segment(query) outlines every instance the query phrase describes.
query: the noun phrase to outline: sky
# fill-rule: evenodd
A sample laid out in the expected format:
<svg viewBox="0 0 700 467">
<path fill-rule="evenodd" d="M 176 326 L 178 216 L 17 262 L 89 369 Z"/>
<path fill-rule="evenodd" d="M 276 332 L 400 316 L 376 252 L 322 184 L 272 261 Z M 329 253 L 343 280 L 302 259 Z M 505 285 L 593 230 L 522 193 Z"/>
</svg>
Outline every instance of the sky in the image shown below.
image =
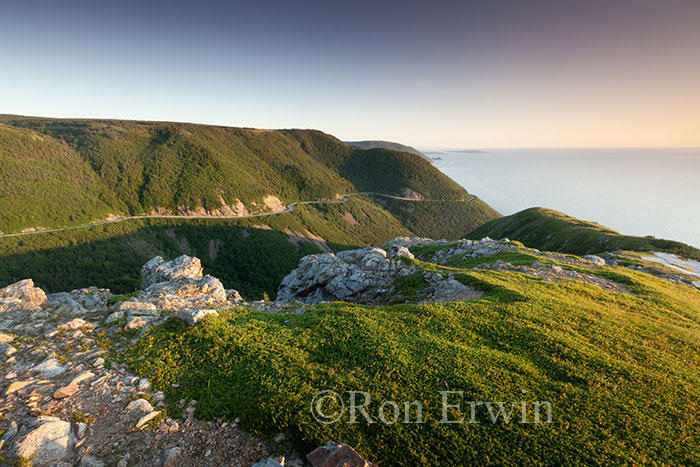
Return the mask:
<svg viewBox="0 0 700 467">
<path fill-rule="evenodd" d="M 482 148 L 499 147 L 589 147 L 700 146 L 700 0 L 614 0 L 350 1 L 146 1 L 2 0 L 0 7 L 0 113 L 60 117 L 85 117 L 179 121 L 262 128 L 317 128 L 345 140 L 384 139 L 420 147 Z"/>
</svg>

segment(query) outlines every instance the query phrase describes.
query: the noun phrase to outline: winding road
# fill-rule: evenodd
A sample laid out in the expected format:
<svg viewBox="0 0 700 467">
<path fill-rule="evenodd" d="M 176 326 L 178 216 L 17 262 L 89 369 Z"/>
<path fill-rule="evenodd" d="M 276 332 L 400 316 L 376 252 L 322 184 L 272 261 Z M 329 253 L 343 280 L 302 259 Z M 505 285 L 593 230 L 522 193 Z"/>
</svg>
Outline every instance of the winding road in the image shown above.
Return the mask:
<svg viewBox="0 0 700 467">
<path fill-rule="evenodd" d="M 406 201 L 423 202 L 456 201 L 454 200 L 429 200 L 408 198 L 373 192 L 358 192 L 341 195 L 339 200 L 321 201 L 300 201 L 288 204 L 285 209 L 272 212 L 239 216 L 184 215 L 148 215 L 132 216 L 80 225 L 49 229 L 45 229 L 16 233 L 0 234 L 0 238 L 21 236 L 72 230 L 139 219 L 159 218 L 176 219 L 195 219 L 199 218 L 216 219 L 241 219 L 276 215 L 293 211 L 298 205 L 319 204 L 341 204 L 349 201 L 349 197 L 355 196 L 366 195 L 378 196 Z M 476 198 L 473 194 L 466 202 L 470 202 Z"/>
</svg>

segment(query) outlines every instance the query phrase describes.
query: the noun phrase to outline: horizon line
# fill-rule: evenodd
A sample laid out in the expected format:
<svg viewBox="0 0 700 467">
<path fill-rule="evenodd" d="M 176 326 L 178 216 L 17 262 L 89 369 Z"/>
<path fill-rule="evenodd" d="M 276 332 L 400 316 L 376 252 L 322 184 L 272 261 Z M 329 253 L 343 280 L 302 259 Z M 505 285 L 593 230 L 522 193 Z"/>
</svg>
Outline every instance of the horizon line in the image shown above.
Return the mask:
<svg viewBox="0 0 700 467">
<path fill-rule="evenodd" d="M 464 147 L 430 146 L 413 144 L 403 141 L 397 141 L 391 138 L 374 138 L 352 139 L 340 138 L 334 134 L 320 128 L 295 126 L 273 128 L 267 127 L 239 126 L 231 124 L 211 123 L 206 123 L 182 120 L 156 120 L 145 118 L 141 119 L 137 118 L 107 117 L 91 116 L 93 117 L 30 115 L 0 112 L 0 116 L 8 116 L 28 118 L 66 120 L 108 120 L 125 122 L 148 123 L 162 123 L 185 124 L 231 128 L 271 131 L 292 130 L 311 130 L 320 131 L 336 138 L 343 142 L 374 141 L 383 141 L 396 143 L 414 147 L 421 152 L 428 151 L 450 151 L 454 152 L 479 150 L 484 151 L 510 149 L 636 149 L 700 149 L 700 144 L 676 146 L 672 145 L 640 146 L 616 145 L 606 146 L 587 146 L 583 145 L 567 146 L 472 146 Z"/>
</svg>

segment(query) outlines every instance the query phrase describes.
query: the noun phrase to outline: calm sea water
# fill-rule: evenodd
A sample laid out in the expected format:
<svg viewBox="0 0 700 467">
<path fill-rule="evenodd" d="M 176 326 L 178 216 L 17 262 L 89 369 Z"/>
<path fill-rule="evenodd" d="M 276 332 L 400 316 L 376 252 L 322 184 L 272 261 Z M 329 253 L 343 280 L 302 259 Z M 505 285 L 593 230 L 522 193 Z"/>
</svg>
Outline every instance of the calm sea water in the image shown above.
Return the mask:
<svg viewBox="0 0 700 467">
<path fill-rule="evenodd" d="M 529 207 L 539 206 L 555 209 L 576 217 L 597 222 L 629 235 L 648 235 L 680 241 L 700 248 L 700 149 L 677 148 L 669 149 L 494 149 L 481 153 L 425 150 L 430 157 L 443 159 L 435 161 L 435 166 L 504 215 L 508 215 Z"/>
</svg>

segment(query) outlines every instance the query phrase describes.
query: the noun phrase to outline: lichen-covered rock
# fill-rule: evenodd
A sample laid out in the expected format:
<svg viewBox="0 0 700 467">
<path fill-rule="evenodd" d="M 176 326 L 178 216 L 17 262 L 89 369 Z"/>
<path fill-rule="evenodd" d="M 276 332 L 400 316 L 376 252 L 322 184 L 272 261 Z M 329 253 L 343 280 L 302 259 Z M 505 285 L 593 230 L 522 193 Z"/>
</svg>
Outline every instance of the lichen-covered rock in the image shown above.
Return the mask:
<svg viewBox="0 0 700 467">
<path fill-rule="evenodd" d="M 201 262 L 198 258 L 183 255 L 173 260 L 166 262 L 162 257 L 158 256 L 147 262 L 142 268 L 142 288 L 146 288 L 151 285 L 161 282 L 172 281 L 176 279 L 185 277 L 194 278 L 198 278 L 202 277 L 203 273 Z"/>
</svg>

